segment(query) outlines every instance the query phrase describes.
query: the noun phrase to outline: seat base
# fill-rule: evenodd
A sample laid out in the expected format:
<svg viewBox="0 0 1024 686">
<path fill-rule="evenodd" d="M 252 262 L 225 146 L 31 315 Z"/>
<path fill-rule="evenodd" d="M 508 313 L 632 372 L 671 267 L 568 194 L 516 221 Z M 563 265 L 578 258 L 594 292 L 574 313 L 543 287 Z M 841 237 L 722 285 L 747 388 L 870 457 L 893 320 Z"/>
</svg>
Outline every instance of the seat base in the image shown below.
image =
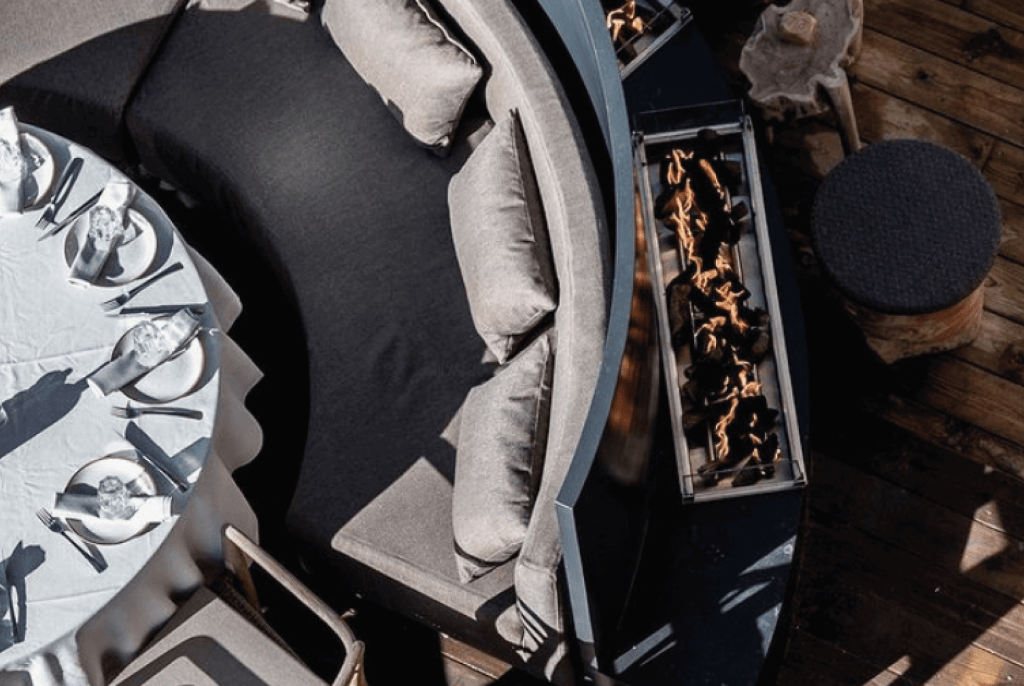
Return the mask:
<svg viewBox="0 0 1024 686">
<path fill-rule="evenodd" d="M 178 686 L 182 684 L 201 686 L 323 686 L 323 682 L 289 652 L 244 618 L 226 602 L 204 585 L 186 603 L 143 653 L 129 664 L 113 682 L 111 686 Z"/>
</svg>

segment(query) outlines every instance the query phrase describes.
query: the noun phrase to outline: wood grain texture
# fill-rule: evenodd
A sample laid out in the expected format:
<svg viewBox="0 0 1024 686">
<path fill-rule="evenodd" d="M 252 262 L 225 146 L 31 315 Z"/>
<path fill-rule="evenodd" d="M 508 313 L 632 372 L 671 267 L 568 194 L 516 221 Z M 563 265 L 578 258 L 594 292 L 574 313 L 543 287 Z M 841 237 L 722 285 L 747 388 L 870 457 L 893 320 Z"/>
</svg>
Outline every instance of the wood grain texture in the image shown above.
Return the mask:
<svg viewBox="0 0 1024 686">
<path fill-rule="evenodd" d="M 900 396 L 890 394 L 872 400 L 866 404 L 867 411 L 889 423 L 906 430 L 922 440 L 940 448 L 951 451 L 982 466 L 986 473 L 997 472 L 1024 480 L 1024 448 L 1015 443 L 999 437 L 934 409 Z"/>
<path fill-rule="evenodd" d="M 1024 82 L 1024 33 L 1007 27 L 939 0 L 865 0 L 865 25 L 877 31 L 1012 86 Z"/>
<path fill-rule="evenodd" d="M 998 141 L 995 146 L 984 168 L 985 175 L 1000 197 L 1020 205 L 1024 205 L 1024 148 Z"/>
<path fill-rule="evenodd" d="M 868 142 L 877 142 L 890 139 L 910 138 L 930 141 L 956 151 L 981 168 L 990 155 L 995 142 L 993 137 L 963 124 L 949 119 L 906 100 L 900 99 L 864 83 L 856 83 L 852 89 L 855 110 L 863 139 Z"/>
<path fill-rule="evenodd" d="M 1024 31 L 1024 8 L 1018 0 L 946 0 L 952 4 L 959 6 L 979 16 L 987 18 L 1006 26 Z"/>
<path fill-rule="evenodd" d="M 860 58 L 849 71 L 854 78 L 895 96 L 908 100 L 958 122 L 964 123 L 1017 146 L 1024 145 L 1024 121 L 1019 114 L 1024 108 L 1024 91 L 901 41 L 872 30 L 865 30 L 863 49 Z"/>
</svg>

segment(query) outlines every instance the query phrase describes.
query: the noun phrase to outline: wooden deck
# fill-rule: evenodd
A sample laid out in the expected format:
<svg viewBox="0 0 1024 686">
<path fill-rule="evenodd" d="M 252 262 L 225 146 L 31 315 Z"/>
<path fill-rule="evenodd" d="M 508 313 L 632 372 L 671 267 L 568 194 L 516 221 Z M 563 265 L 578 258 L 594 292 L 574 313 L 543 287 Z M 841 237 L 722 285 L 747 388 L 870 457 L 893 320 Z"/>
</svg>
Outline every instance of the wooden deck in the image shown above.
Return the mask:
<svg viewBox="0 0 1024 686">
<path fill-rule="evenodd" d="M 1024 215 L 1024 3 L 1019 0 L 866 0 L 863 51 L 850 73 L 858 123 L 865 143 L 898 137 L 929 139 L 958 151 L 978 166 L 999 196 L 1004 217 L 1001 251 L 988 279 L 984 335 L 968 348 L 885 367 L 871 359 L 822 282 L 808 238 L 808 209 L 821 178 L 843 157 L 835 121 L 829 116 L 775 126 L 767 154 L 798 264 L 810 353 L 813 449 L 791 627 L 776 683 L 797 686 L 919 684 L 984 686 L 1024 682 Z M 738 54 L 761 7 L 753 6 L 744 20 L 703 27 L 721 66 L 739 82 Z"/>
</svg>

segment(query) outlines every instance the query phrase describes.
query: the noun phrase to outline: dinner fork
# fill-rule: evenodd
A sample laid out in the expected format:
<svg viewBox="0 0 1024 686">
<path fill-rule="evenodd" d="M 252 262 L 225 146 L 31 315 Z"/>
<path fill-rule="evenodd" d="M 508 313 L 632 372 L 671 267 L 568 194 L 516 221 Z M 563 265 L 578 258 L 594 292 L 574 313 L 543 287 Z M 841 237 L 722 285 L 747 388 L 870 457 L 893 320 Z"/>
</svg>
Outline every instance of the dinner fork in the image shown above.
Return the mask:
<svg viewBox="0 0 1024 686">
<path fill-rule="evenodd" d="M 145 414 L 175 416 L 198 420 L 203 418 L 202 411 L 192 409 L 173 407 L 164 407 L 142 408 L 132 406 L 128 404 L 124 407 L 115 406 L 111 407 L 111 412 L 114 416 L 125 419 L 133 419 Z"/>
<path fill-rule="evenodd" d="M 107 568 L 107 564 L 98 550 L 90 550 L 85 542 L 75 538 L 64 520 L 54 516 L 46 508 L 40 508 L 36 513 L 37 518 L 50 530 L 63 536 L 83 555 L 98 572 L 102 572 Z"/>
<path fill-rule="evenodd" d="M 141 291 L 151 285 L 158 280 L 183 268 L 182 262 L 178 261 L 128 291 L 101 303 L 101 306 L 104 311 L 112 311 L 122 306 Z"/>
</svg>

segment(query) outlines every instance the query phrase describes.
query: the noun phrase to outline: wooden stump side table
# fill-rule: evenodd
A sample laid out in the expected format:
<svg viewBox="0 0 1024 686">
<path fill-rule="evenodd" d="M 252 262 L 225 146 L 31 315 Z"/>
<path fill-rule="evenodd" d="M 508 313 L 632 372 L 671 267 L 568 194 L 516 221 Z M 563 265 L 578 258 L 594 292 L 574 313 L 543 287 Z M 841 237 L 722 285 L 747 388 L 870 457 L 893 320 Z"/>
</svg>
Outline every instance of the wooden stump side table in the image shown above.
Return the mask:
<svg viewBox="0 0 1024 686">
<path fill-rule="evenodd" d="M 997 252 L 1001 231 L 1000 209 L 995 194 L 980 172 L 959 154 L 930 142 L 904 139 L 876 143 L 851 156 L 832 170 L 818 191 L 812 211 L 812 228 L 816 251 L 823 268 L 838 289 L 846 311 L 860 327 L 870 348 L 887 364 L 912 356 L 953 349 L 971 343 L 981 330 L 984 299 L 984 281 Z"/>
<path fill-rule="evenodd" d="M 859 55 L 862 40 L 863 0 L 793 0 L 783 8 L 773 4 L 764 10 L 753 33 L 744 46 L 740 60 L 740 69 L 751 83 L 750 98 L 767 119 L 785 120 L 789 116 L 797 118 L 819 114 L 832 107 L 839 121 L 845 150 L 848 155 L 861 147 L 847 76 L 845 70 Z"/>
</svg>

